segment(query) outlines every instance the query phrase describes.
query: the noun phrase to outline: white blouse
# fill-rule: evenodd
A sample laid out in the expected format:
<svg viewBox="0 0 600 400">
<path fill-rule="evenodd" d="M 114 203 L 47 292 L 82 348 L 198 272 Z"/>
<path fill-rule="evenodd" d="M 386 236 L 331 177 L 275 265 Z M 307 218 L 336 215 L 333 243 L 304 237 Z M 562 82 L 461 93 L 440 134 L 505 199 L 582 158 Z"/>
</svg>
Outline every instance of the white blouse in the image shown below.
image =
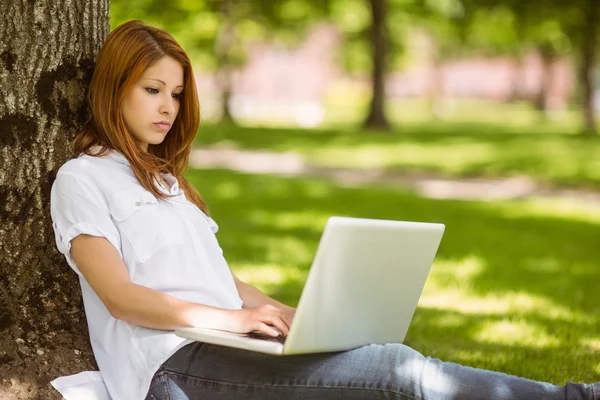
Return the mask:
<svg viewBox="0 0 600 400">
<path fill-rule="evenodd" d="M 227 309 L 240 309 L 242 304 L 231 273 L 215 236 L 217 224 L 186 198 L 176 179 L 170 174 L 160 174 L 170 186 L 170 192 L 165 187 L 160 190 L 175 196 L 161 202 L 140 184 L 126 158 L 115 150 L 102 157 L 94 157 L 83 154 L 65 163 L 59 170 L 51 191 L 51 214 L 58 250 L 64 254 L 69 265 L 79 276 L 92 348 L 107 389 L 113 400 L 132 400 L 145 398 L 152 378 L 157 369 L 177 350 L 191 341 L 177 337 L 172 331 L 149 329 L 113 318 L 79 271 L 70 254 L 70 241 L 80 234 L 104 237 L 118 250 L 127 268 L 132 282 L 151 288 L 186 301 Z"/>
</svg>

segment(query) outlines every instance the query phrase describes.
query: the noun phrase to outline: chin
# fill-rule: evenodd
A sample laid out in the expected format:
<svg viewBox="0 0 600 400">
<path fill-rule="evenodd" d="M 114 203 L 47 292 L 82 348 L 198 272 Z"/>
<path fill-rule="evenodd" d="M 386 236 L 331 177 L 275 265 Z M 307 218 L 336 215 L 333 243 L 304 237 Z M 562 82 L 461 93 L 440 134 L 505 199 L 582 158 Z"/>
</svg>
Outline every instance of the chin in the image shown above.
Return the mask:
<svg viewBox="0 0 600 400">
<path fill-rule="evenodd" d="M 157 145 L 163 143 L 166 137 L 166 135 L 158 135 L 147 139 L 146 142 L 150 145 Z"/>
</svg>

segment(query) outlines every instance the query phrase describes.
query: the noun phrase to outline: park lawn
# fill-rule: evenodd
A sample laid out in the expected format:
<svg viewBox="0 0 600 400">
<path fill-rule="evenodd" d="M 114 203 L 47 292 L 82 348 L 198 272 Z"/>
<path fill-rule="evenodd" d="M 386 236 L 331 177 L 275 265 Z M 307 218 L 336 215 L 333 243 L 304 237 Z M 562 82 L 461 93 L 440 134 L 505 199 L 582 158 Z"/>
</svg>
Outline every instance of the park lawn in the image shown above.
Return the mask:
<svg viewBox="0 0 600 400">
<path fill-rule="evenodd" d="M 564 201 L 535 201 L 483 202 L 423 199 L 400 189 L 377 187 L 342 188 L 323 180 L 239 174 L 231 171 L 190 169 L 186 176 L 202 193 L 220 227 L 218 238 L 231 267 L 239 277 L 252 283 L 279 300 L 296 306 L 324 225 L 330 215 L 341 215 L 403 220 L 439 222 L 446 224 L 446 232 L 405 342 L 427 355 L 467 365 L 495 370 L 560 384 L 570 381 L 600 381 L 600 262 L 600 210 L 584 209 Z"/>
<path fill-rule="evenodd" d="M 489 105 L 480 112 L 486 119 L 460 114 L 456 118 L 446 121 L 431 121 L 421 118 L 406 118 L 397 122 L 392 133 L 366 132 L 355 125 L 333 125 L 329 128 L 317 129 L 307 129 L 255 126 L 236 126 L 224 124 L 204 124 L 200 129 L 195 142 L 196 147 L 226 146 L 246 150 L 256 150 L 278 152 L 293 152 L 301 155 L 313 165 L 323 167 L 371 169 L 452 177 L 485 177 L 496 178 L 520 176 L 529 176 L 542 183 L 587 188 L 600 189 L 600 138 L 585 138 L 578 134 L 578 126 L 573 116 L 561 121 L 542 121 L 539 115 L 525 109 L 499 105 L 495 120 Z"/>
</svg>

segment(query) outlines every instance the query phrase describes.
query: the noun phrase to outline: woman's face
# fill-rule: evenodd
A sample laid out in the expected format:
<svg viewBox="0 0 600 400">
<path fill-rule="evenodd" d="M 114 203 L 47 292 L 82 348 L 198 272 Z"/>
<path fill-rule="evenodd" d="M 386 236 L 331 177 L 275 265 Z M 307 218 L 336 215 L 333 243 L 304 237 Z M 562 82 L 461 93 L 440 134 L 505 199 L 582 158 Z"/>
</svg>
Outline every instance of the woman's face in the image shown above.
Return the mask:
<svg viewBox="0 0 600 400">
<path fill-rule="evenodd" d="M 126 126 L 142 150 L 147 151 L 148 144 L 160 144 L 168 133 L 179 111 L 184 81 L 184 69 L 173 57 L 165 56 L 145 71 L 143 75 L 133 86 L 129 93 L 125 96 L 121 110 Z"/>
</svg>

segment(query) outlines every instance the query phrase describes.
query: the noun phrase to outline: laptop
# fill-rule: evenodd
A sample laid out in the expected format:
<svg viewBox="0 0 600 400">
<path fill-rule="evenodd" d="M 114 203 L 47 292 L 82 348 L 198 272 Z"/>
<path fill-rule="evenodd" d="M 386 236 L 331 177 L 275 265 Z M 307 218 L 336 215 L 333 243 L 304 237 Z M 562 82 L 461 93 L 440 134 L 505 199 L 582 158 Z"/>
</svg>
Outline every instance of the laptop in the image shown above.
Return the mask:
<svg viewBox="0 0 600 400">
<path fill-rule="evenodd" d="M 444 224 L 395 221 L 334 216 L 328 219 L 297 307 L 293 322 L 286 337 L 275 338 L 260 334 L 242 334 L 202 328 L 182 328 L 175 331 L 177 336 L 198 341 L 276 355 L 285 355 L 330 352 L 348 350 L 371 344 L 400 343 L 404 340 L 445 229 Z"/>
</svg>

